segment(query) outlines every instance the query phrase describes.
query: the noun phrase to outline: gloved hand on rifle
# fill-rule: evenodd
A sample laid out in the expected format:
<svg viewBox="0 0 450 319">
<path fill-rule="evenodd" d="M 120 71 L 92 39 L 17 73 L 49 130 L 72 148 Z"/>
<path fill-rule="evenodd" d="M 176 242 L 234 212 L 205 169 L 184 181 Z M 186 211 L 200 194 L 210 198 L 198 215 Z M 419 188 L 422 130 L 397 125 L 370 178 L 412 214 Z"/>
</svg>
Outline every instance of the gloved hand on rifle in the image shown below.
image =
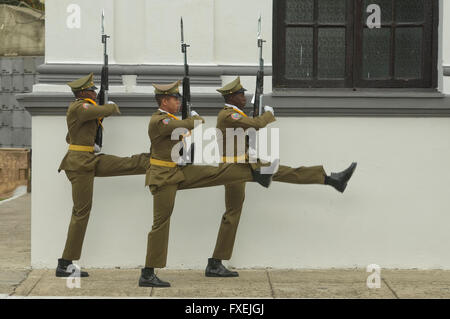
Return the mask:
<svg viewBox="0 0 450 319">
<path fill-rule="evenodd" d="M 197 120 L 201 120 L 202 123 L 205 123 L 205 121 L 196 111 L 192 110 L 190 112 L 190 116 L 193 117 L 198 117 Z"/>
<path fill-rule="evenodd" d="M 273 107 L 269 106 L 264 106 L 264 111 L 267 112 L 271 112 L 274 116 L 274 111 Z"/>
<path fill-rule="evenodd" d="M 100 145 L 94 144 L 94 153 L 98 153 L 101 152 L 101 148 L 98 146 Z"/>
<path fill-rule="evenodd" d="M 115 105 L 115 110 L 113 111 L 113 115 L 116 115 L 121 114 L 120 110 L 117 104 L 113 101 L 109 100 L 107 103 L 107 104 L 111 104 Z"/>
</svg>

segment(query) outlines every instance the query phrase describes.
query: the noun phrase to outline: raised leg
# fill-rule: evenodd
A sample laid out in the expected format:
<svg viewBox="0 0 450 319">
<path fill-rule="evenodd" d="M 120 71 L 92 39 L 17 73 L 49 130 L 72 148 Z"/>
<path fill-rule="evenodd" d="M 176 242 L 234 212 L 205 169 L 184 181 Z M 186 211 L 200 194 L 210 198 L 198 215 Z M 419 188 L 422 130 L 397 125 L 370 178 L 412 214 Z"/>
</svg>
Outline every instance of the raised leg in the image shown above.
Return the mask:
<svg viewBox="0 0 450 319">
<path fill-rule="evenodd" d="M 150 153 L 143 153 L 141 154 L 137 154 L 130 157 L 119 157 L 117 156 L 104 154 L 98 155 L 98 161 L 95 170 L 95 176 L 100 177 L 118 176 L 131 175 L 136 175 L 145 174 L 149 166 Z"/>
<path fill-rule="evenodd" d="M 228 164 L 221 164 L 217 167 L 211 166 L 189 165 L 183 168 L 183 172 L 185 180 L 179 184 L 179 189 L 186 189 L 208 187 L 253 181 L 250 164 Z"/>
<path fill-rule="evenodd" d="M 326 174 L 323 166 L 317 166 L 307 167 L 303 166 L 296 168 L 288 167 L 290 166 L 280 165 L 278 170 L 273 176 L 273 181 L 288 183 L 299 184 L 324 184 Z"/>
</svg>

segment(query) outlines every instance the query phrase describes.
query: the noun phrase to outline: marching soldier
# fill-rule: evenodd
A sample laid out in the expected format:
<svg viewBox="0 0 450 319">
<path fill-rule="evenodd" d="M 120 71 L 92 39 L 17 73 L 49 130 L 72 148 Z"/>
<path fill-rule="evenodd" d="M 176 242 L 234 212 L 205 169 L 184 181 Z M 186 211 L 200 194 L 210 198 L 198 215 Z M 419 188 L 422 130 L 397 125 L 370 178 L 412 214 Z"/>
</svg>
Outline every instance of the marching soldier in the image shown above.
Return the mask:
<svg viewBox="0 0 450 319">
<path fill-rule="evenodd" d="M 233 277 L 238 276 L 237 272 L 228 270 L 222 265 L 221 260 L 230 260 L 232 253 L 237 229 L 245 196 L 245 183 L 234 183 L 225 186 L 225 200 L 226 210 L 223 215 L 214 251 L 212 257 L 208 259 L 208 264 L 205 271 L 205 276 L 216 277 Z M 244 94 L 246 90 L 240 83 L 240 79 L 238 76 L 234 81 L 217 90 L 224 98 L 226 103 L 224 108 L 219 113 L 217 119 L 217 128 L 222 132 L 223 144 L 223 150 L 227 149 L 226 128 L 234 129 L 241 128 L 245 130 L 249 128 L 259 129 L 264 127 L 269 123 L 275 120 L 273 108 L 266 106 L 264 115 L 253 118 L 248 117 L 243 110 L 246 104 L 246 98 Z M 297 184 L 315 184 L 330 185 L 340 192 L 344 192 L 348 181 L 351 177 L 356 167 L 356 163 L 352 163 L 349 168 L 339 173 L 332 173 L 327 177 L 323 166 L 301 167 L 296 168 L 280 165 L 278 170 L 273 176 L 273 181 Z M 239 154 L 236 147 L 234 150 L 236 159 L 248 158 L 248 154 Z M 266 114 L 271 114 L 272 118 L 268 119 Z M 245 149 L 248 150 L 248 144 Z"/>
<path fill-rule="evenodd" d="M 151 150 L 150 167 L 147 171 L 146 182 L 153 196 L 153 225 L 148 237 L 146 261 L 139 280 L 139 287 L 170 287 L 169 283 L 161 280 L 155 275 L 154 268 L 162 268 L 166 266 L 169 234 L 170 219 L 173 209 L 177 190 L 230 184 L 236 182 L 241 183 L 251 181 L 255 181 L 267 187 L 271 180 L 271 175 L 262 173 L 257 169 L 253 169 L 247 164 L 231 164 L 222 163 L 218 167 L 189 165 L 181 166 L 177 165 L 177 159 L 172 156 L 173 151 L 180 140 L 173 140 L 171 136 L 174 130 L 183 128 L 187 131 L 205 121 L 195 111 L 191 111 L 191 116 L 183 120 L 178 119 L 174 114 L 178 112 L 180 107 L 179 81 L 165 85 L 153 84 L 155 91 L 155 95 L 159 108 L 151 117 L 148 131 L 151 142 Z"/>
<path fill-rule="evenodd" d="M 145 174 L 149 164 L 150 154 L 140 154 L 129 157 L 120 157 L 102 154 L 94 154 L 98 151 L 95 141 L 98 126 L 102 125 L 99 119 L 120 113 L 119 107 L 111 101 L 104 105 L 97 105 L 95 101 L 97 95 L 95 86 L 93 82 L 93 73 L 72 82 L 68 83 L 77 99 L 69 105 L 66 117 L 68 129 L 66 140 L 69 145 L 68 151 L 62 161 L 58 171 L 64 170 L 72 186 L 73 209 L 65 246 L 62 256 L 58 261 L 56 272 L 56 277 L 76 276 L 67 267 L 80 258 L 81 252 L 92 204 L 94 177 L 100 177 Z M 78 275 L 82 277 L 87 277 L 89 273 L 82 271 Z"/>
</svg>

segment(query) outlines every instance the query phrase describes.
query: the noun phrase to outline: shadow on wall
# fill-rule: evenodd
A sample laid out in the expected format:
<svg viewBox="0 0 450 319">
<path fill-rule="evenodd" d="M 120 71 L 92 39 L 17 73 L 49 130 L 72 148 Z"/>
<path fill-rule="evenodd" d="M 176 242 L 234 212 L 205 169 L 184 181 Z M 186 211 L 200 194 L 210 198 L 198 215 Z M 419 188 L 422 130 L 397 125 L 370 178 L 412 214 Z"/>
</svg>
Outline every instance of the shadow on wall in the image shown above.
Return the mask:
<svg viewBox="0 0 450 319">
<path fill-rule="evenodd" d="M 33 55 L 35 56 L 44 55 L 45 35 L 45 15 L 43 11 L 36 10 L 36 9 L 0 4 L 0 56 L 28 56 Z"/>
</svg>

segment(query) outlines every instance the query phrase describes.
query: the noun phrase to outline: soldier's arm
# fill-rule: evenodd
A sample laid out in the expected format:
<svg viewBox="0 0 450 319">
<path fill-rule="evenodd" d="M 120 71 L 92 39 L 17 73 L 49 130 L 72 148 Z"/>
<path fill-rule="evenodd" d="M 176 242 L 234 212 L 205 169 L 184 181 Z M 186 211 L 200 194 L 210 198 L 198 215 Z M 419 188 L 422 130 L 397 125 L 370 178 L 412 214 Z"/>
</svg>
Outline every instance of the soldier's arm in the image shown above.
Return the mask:
<svg viewBox="0 0 450 319">
<path fill-rule="evenodd" d="M 225 120 L 226 127 L 239 128 L 243 128 L 244 130 L 250 128 L 260 129 L 263 128 L 270 123 L 276 120 L 274 116 L 271 112 L 265 112 L 260 116 L 253 118 L 240 116 L 236 120 L 232 115 L 239 113 L 233 113 L 227 116 Z"/>
<path fill-rule="evenodd" d="M 198 116 L 194 116 L 183 120 L 176 120 L 168 118 L 161 119 L 157 124 L 161 135 L 171 135 L 174 129 L 181 128 L 187 128 L 185 129 L 190 130 L 194 129 L 195 120 L 196 121 L 202 121 L 202 123 L 204 123 L 204 119 L 202 117 Z"/>
<path fill-rule="evenodd" d="M 120 110 L 116 104 L 94 105 L 88 103 L 84 103 L 79 105 L 77 109 L 77 115 L 80 120 L 84 122 L 90 120 L 107 117 L 114 114 L 120 114 Z"/>
</svg>

